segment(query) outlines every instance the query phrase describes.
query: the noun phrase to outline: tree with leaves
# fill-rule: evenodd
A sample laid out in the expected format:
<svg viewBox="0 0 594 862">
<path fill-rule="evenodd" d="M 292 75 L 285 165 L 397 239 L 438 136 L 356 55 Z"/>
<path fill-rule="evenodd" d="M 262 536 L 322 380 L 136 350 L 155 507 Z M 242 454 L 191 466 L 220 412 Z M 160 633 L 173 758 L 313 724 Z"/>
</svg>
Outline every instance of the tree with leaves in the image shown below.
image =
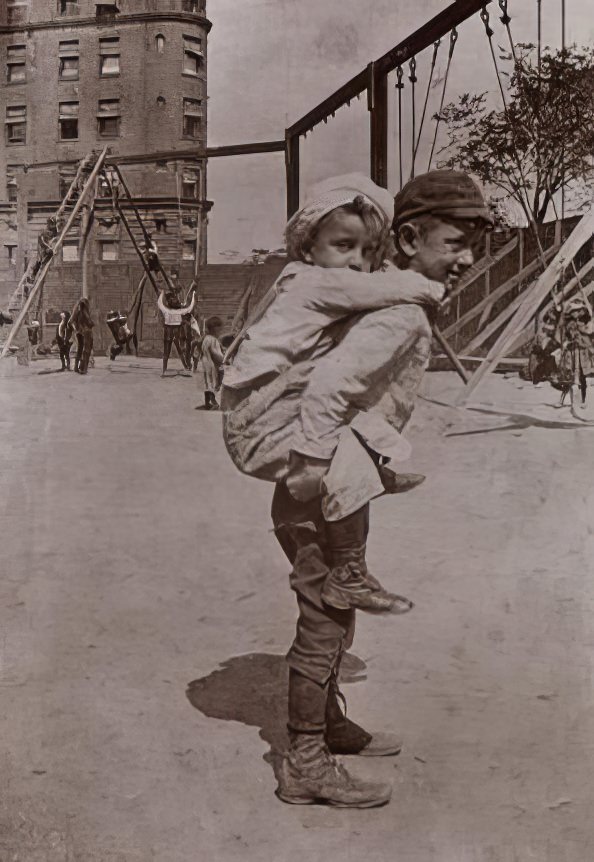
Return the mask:
<svg viewBox="0 0 594 862">
<path fill-rule="evenodd" d="M 544 49 L 539 57 L 533 44 L 519 43 L 510 54 L 501 49 L 500 59 L 511 65 L 511 71 L 500 70 L 506 103 L 506 108 L 496 109 L 490 107 L 487 93 L 464 93 L 457 101 L 444 107 L 436 118 L 447 126 L 449 141 L 441 151 L 440 166 L 465 170 L 514 198 L 528 217 L 542 224 L 559 191 L 569 189 L 579 193 L 594 174 L 594 48 L 571 47 L 559 50 Z"/>
</svg>

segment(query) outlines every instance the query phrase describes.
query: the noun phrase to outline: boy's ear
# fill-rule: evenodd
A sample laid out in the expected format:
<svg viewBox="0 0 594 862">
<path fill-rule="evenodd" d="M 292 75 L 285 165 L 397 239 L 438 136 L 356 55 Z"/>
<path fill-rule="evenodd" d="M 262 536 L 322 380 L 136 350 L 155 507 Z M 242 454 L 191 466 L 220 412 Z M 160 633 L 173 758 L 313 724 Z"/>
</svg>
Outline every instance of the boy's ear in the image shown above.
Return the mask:
<svg viewBox="0 0 594 862">
<path fill-rule="evenodd" d="M 417 226 L 411 223 L 407 222 L 400 225 L 395 236 L 395 241 L 397 246 L 407 257 L 412 258 L 418 251 L 419 247 L 420 235 Z"/>
</svg>

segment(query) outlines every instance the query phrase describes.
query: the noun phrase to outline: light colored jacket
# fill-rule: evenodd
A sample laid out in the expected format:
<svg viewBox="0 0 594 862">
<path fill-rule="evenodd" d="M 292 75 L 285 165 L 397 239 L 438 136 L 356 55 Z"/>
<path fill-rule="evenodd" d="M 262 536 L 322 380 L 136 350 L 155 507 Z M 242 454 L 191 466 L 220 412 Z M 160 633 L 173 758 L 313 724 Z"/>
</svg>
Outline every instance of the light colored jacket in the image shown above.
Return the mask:
<svg viewBox="0 0 594 862">
<path fill-rule="evenodd" d="M 164 303 L 164 292 L 163 290 L 159 296 L 157 304 L 159 309 L 163 315 L 165 324 L 171 326 L 180 326 L 182 322 L 182 317 L 187 314 L 191 313 L 194 307 L 195 301 L 195 293 L 193 294 L 191 302 L 187 306 L 177 309 L 169 309 Z"/>
</svg>

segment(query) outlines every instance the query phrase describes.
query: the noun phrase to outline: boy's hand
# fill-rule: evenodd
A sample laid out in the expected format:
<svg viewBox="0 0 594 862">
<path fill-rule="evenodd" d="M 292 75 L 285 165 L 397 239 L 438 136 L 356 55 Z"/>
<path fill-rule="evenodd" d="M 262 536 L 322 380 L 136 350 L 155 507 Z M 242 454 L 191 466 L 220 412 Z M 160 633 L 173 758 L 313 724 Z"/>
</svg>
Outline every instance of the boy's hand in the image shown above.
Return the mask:
<svg viewBox="0 0 594 862">
<path fill-rule="evenodd" d="M 306 502 L 320 495 L 322 480 L 326 474 L 331 461 L 314 458 L 293 451 L 290 456 L 289 471 L 285 481 L 291 496 L 301 502 Z"/>
<path fill-rule="evenodd" d="M 427 281 L 423 284 L 410 289 L 410 302 L 417 304 L 438 306 L 444 299 L 446 295 L 446 289 L 444 285 L 436 282 Z"/>
</svg>

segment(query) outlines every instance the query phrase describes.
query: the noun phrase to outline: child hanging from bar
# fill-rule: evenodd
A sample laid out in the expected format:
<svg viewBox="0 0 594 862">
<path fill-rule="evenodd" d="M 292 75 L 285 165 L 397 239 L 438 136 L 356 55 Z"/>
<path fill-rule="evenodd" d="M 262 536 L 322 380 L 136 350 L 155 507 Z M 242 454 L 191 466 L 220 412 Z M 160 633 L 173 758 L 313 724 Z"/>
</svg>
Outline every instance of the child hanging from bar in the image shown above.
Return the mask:
<svg viewBox="0 0 594 862">
<path fill-rule="evenodd" d="M 365 559 L 370 500 L 383 493 L 413 489 L 425 477 L 398 474 L 396 464 L 409 456 L 410 448 L 400 434 L 413 409 L 415 395 L 430 355 L 431 335 L 429 317 L 445 294 L 445 284 L 454 282 L 474 262 L 474 251 L 491 219 L 479 188 L 463 173 L 439 170 L 412 180 L 396 198 L 393 224 L 397 265 L 371 274 L 383 257 L 394 204 L 388 193 L 358 174 L 320 183 L 287 227 L 287 246 L 291 260 L 227 353 L 223 397 L 225 443 L 234 462 L 244 473 L 277 482 L 271 511 L 277 538 L 294 567 L 290 579 L 300 607 L 296 636 L 288 655 L 290 749 L 280 768 L 278 795 L 288 803 L 324 802 L 340 806 L 368 807 L 389 801 L 390 785 L 358 781 L 335 763 L 331 753 L 374 755 L 397 754 L 401 745 L 393 734 L 370 734 L 346 718 L 340 709 L 337 679 L 341 656 L 353 641 L 355 609 L 394 613 L 409 610 L 413 603 L 386 590 L 367 570 Z"/>
<path fill-rule="evenodd" d="M 164 289 L 160 293 L 157 304 L 163 316 L 164 326 L 163 364 L 161 376 L 165 378 L 172 346 L 174 342 L 184 368 L 187 369 L 186 358 L 180 342 L 180 329 L 184 315 L 191 314 L 194 307 L 196 295 L 195 287 L 191 287 L 190 296 L 190 303 L 183 308 L 177 291 L 170 290 L 166 293 Z"/>
</svg>

